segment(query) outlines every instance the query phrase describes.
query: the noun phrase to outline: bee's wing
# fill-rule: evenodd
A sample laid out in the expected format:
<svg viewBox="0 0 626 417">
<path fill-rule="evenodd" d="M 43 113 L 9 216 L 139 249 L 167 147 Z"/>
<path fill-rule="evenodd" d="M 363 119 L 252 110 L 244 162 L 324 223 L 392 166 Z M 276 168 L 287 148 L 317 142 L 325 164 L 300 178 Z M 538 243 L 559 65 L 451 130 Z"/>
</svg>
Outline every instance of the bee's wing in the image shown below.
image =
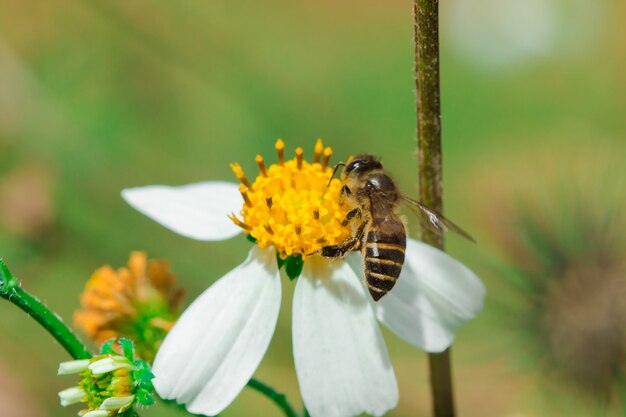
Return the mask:
<svg viewBox="0 0 626 417">
<path fill-rule="evenodd" d="M 376 188 L 372 185 L 368 189 L 368 193 L 370 205 L 370 212 L 375 211 L 381 216 L 386 217 L 389 215 L 393 215 L 394 213 L 392 206 L 390 206 L 387 200 L 378 192 L 371 192 Z"/>
<path fill-rule="evenodd" d="M 409 197 L 402 195 L 401 199 L 416 213 L 418 217 L 428 219 L 427 223 L 432 230 L 440 234 L 446 231 L 450 230 L 475 243 L 476 241 L 463 229 L 442 215 L 424 205 L 420 202 Z"/>
</svg>

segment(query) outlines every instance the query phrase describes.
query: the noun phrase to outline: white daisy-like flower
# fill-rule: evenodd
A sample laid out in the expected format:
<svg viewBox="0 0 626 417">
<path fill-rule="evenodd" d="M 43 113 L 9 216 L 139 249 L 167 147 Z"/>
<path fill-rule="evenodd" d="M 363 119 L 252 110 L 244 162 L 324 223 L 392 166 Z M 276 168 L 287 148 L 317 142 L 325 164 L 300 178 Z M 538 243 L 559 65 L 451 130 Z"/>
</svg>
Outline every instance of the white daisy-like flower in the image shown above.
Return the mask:
<svg viewBox="0 0 626 417">
<path fill-rule="evenodd" d="M 196 299 L 178 320 L 159 349 L 153 365 L 154 387 L 161 397 L 183 403 L 192 414 L 217 415 L 231 403 L 253 375 L 268 347 L 276 325 L 281 299 L 281 283 L 279 270 L 282 266 L 293 280 L 297 275 L 293 305 L 293 348 L 296 371 L 304 403 L 312 417 L 350 417 L 364 413 L 379 416 L 398 405 L 398 388 L 394 372 L 378 325 L 379 321 L 408 342 L 429 352 L 442 352 L 452 343 L 455 329 L 478 314 L 482 309 L 485 290 L 479 279 L 466 267 L 443 252 L 416 240 L 408 239 L 403 269 L 395 287 L 377 303 L 373 302 L 364 284 L 359 254 L 355 253 L 343 259 L 330 260 L 316 255 L 307 256 L 324 246 L 338 244 L 351 235 L 351 227 L 340 225 L 348 210 L 338 199 L 342 182 L 336 178 L 331 181 L 332 171 L 328 165 L 332 151 L 317 140 L 313 162 L 304 161 L 302 148 L 296 149 L 296 157 L 286 162 L 284 156 L 284 144 L 280 139 L 276 145 L 279 162 L 267 168 L 261 155 L 256 158 L 260 173 L 252 184 L 238 164 L 231 165 L 241 184 L 213 181 L 176 187 L 152 186 L 125 189 L 121 195 L 134 208 L 175 232 L 197 240 L 214 241 L 232 238 L 243 230 L 255 243 L 245 261 L 217 281 Z"/>
</svg>

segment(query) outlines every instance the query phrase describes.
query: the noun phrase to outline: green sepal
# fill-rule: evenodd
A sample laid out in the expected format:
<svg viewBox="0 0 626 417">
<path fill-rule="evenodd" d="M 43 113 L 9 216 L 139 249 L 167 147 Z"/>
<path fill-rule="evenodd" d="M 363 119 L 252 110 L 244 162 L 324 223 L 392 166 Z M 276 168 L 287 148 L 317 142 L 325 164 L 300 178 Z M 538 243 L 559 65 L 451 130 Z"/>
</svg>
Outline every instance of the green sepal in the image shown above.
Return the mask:
<svg viewBox="0 0 626 417">
<path fill-rule="evenodd" d="M 123 355 L 132 362 L 134 361 L 134 350 L 133 343 L 130 339 L 122 338 L 118 340 L 121 347 L 122 347 Z"/>
<path fill-rule="evenodd" d="M 100 351 L 100 354 L 104 355 L 111 354 L 115 354 L 115 352 L 113 348 L 113 344 L 114 344 L 116 340 L 115 338 L 111 338 L 102 344 Z"/>
<path fill-rule="evenodd" d="M 276 257 L 279 271 L 284 265 L 285 271 L 290 280 L 294 280 L 298 278 L 301 273 L 303 268 L 304 262 L 301 254 L 295 255 L 291 255 L 284 259 L 281 258 L 277 251 Z"/>
<path fill-rule="evenodd" d="M 279 254 L 280 253 L 276 252 L 276 257 L 279 271 L 282 267 L 283 267 L 287 260 L 288 259 L 282 259 Z"/>
<path fill-rule="evenodd" d="M 257 243 L 257 239 L 250 234 L 249 233 L 245 235 L 246 239 L 252 243 L 256 244 Z"/>
<path fill-rule="evenodd" d="M 148 393 L 148 394 L 155 389 L 154 388 L 151 381 L 154 377 L 149 365 L 146 361 L 140 359 L 133 361 L 134 368 L 133 375 L 133 379 L 137 387 L 137 395 L 140 391 L 144 391 Z M 148 405 L 150 404 L 145 404 L 141 403 L 144 405 Z"/>
<path fill-rule="evenodd" d="M 297 255 L 293 255 L 288 257 L 285 261 L 285 271 L 290 280 L 294 280 L 298 278 L 303 270 L 304 262 L 301 255 L 299 254 Z"/>
<path fill-rule="evenodd" d="M 154 404 L 155 402 L 154 396 L 147 390 L 145 389 L 138 389 L 135 394 L 136 402 L 144 406 L 149 406 Z"/>
<path fill-rule="evenodd" d="M 152 384 L 151 382 L 154 377 L 149 367 L 143 360 L 142 363 L 135 362 L 134 365 L 136 369 L 133 373 L 133 377 L 135 381 L 137 381 L 138 385 L 145 386 L 143 387 L 151 388 Z"/>
</svg>

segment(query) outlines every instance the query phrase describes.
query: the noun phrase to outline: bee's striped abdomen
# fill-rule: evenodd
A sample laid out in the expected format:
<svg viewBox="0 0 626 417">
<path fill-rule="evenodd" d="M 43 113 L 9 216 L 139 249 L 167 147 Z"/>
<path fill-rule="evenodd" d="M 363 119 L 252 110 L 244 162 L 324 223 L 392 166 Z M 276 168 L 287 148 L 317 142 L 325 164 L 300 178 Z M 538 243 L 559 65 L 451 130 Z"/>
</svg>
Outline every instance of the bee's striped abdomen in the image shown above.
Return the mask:
<svg viewBox="0 0 626 417">
<path fill-rule="evenodd" d="M 384 228 L 391 232 L 383 232 L 380 228 L 375 225 L 370 228 L 366 237 L 363 250 L 365 275 L 369 291 L 375 301 L 377 301 L 389 291 L 393 288 L 400 274 L 404 260 L 406 243 L 406 234 L 402 223 L 400 221 L 399 227 L 390 227 L 387 223 Z"/>
</svg>

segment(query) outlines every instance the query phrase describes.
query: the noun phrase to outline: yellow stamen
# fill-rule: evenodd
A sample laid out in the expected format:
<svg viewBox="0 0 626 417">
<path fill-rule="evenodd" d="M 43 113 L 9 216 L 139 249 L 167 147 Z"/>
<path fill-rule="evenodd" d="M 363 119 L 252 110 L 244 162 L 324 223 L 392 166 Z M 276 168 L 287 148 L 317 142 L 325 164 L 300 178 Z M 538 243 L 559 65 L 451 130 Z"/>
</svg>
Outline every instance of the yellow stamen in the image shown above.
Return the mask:
<svg viewBox="0 0 626 417">
<path fill-rule="evenodd" d="M 296 150 L 297 166 L 298 170 L 301 170 L 302 168 L 303 154 L 303 150 L 301 147 L 297 147 Z"/>
<path fill-rule="evenodd" d="M 242 168 L 239 164 L 235 163 L 231 163 L 233 164 L 230 164 L 231 168 L 237 177 L 239 181 L 249 189 L 253 188 L 251 184 L 245 176 Z"/>
<path fill-rule="evenodd" d="M 240 184 L 239 186 L 239 190 L 242 196 L 247 207 L 251 207 L 253 206 L 248 196 L 246 189 L 243 184 Z"/>
<path fill-rule="evenodd" d="M 267 177 L 266 167 L 265 166 L 263 158 L 261 155 L 257 155 L 256 157 L 256 161 L 259 167 L 259 169 L 261 173 L 264 177 Z"/>
<path fill-rule="evenodd" d="M 278 139 L 275 145 L 278 154 L 278 158 L 280 166 L 284 166 L 284 161 L 285 163 L 284 156 L 284 149 L 285 145 L 282 139 Z"/>
<path fill-rule="evenodd" d="M 245 230 L 251 230 L 252 228 L 248 225 L 237 218 L 234 214 L 230 214 L 229 216 L 228 214 L 229 219 L 239 227 Z"/>
<path fill-rule="evenodd" d="M 318 138 L 316 142 L 314 149 L 314 154 L 313 163 L 319 163 L 321 154 L 322 154 L 324 148 L 323 146 L 323 142 L 321 138 Z"/>
<path fill-rule="evenodd" d="M 330 148 L 324 148 L 320 139 L 315 145 L 316 162 L 305 161 L 303 148 L 297 147 L 294 159 L 284 160 L 285 143 L 279 139 L 276 144 L 279 162 L 266 167 L 261 156 L 255 157 L 261 172 L 249 187 L 239 186 L 244 202 L 241 212 L 242 221 L 234 215 L 229 216 L 233 222 L 255 238 L 258 245 L 263 248 L 273 246 L 282 258 L 292 255 L 310 255 L 326 245 L 338 245 L 350 236 L 352 231 L 350 225 L 344 226 L 337 223 L 336 219 L 345 219 L 348 209 L 339 205 L 338 201 L 342 182 L 336 178 L 329 181 L 333 170 L 327 165 L 332 152 Z M 233 170 L 238 177 L 240 173 L 239 164 L 233 164 Z M 324 154 L 324 163 L 318 162 Z"/>
<path fill-rule="evenodd" d="M 324 169 L 329 166 L 328 165 L 330 158 L 332 154 L 332 150 L 330 147 L 326 147 L 323 152 L 324 158 L 322 164 L 322 166 Z"/>
</svg>

